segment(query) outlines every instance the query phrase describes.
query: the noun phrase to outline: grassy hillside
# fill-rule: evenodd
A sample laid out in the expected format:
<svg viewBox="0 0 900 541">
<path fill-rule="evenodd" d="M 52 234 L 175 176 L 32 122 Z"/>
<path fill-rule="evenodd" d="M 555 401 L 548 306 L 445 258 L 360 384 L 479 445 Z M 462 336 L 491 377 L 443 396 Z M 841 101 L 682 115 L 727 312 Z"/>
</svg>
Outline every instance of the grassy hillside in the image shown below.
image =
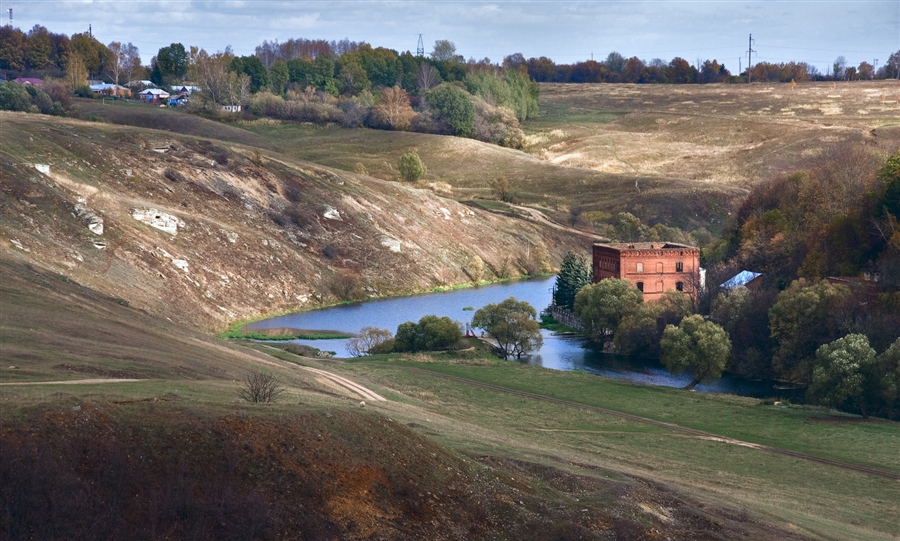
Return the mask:
<svg viewBox="0 0 900 541">
<path fill-rule="evenodd" d="M 5 112 L 2 117 L 5 136 L 0 159 L 3 181 L 1 227 L 4 249 L 93 288 L 173 320 L 207 329 L 221 328 L 237 320 L 335 302 L 409 293 L 472 281 L 463 269 L 475 255 L 485 261 L 487 280 L 515 276 L 535 267 L 528 258 L 530 248 L 542 244 L 556 261 L 568 249 L 586 250 L 583 238 L 527 220 L 511 218 L 468 207 L 424 189 L 327 168 L 267 150 L 176 133 Z M 98 217 L 103 220 L 103 232 L 91 231 L 89 222 Z M 151 225 L 153 217 L 171 221 L 169 230 Z M 36 169 L 34 163 L 50 166 L 45 174 Z M 196 118 L 200 126 L 212 124 Z"/>
</svg>

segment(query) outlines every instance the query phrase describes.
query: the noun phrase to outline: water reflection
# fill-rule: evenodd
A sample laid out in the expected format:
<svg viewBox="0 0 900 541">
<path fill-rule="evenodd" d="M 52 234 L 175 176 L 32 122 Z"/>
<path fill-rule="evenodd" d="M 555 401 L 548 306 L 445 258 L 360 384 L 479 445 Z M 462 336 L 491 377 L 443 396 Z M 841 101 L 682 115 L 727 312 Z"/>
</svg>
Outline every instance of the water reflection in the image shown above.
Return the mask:
<svg viewBox="0 0 900 541">
<path fill-rule="evenodd" d="M 402 322 L 419 320 L 424 315 L 447 316 L 464 324 L 470 322 L 474 312 L 464 308 L 480 308 L 487 304 L 500 302 L 511 296 L 528 302 L 539 311 L 549 305 L 555 277 L 549 277 L 447 292 L 373 301 L 281 316 L 247 325 L 249 329 L 263 329 L 284 327 L 309 330 L 328 330 L 356 333 L 365 326 L 387 328 L 393 333 Z M 557 370 L 580 370 L 608 377 L 659 386 L 683 387 L 690 382 L 690 376 L 669 374 L 657 360 L 635 358 L 602 353 L 582 346 L 582 339 L 554 335 L 548 331 L 542 331 L 544 340 L 542 349 L 522 362 Z M 754 381 L 726 374 L 720 380 L 710 385 L 697 385 L 696 390 L 702 392 L 720 392 L 747 396 L 791 398 L 798 395 L 797 391 L 775 390 L 772 381 Z M 335 352 L 338 357 L 348 357 L 347 340 L 325 340 L 305 341 L 298 342 L 323 350 Z"/>
</svg>

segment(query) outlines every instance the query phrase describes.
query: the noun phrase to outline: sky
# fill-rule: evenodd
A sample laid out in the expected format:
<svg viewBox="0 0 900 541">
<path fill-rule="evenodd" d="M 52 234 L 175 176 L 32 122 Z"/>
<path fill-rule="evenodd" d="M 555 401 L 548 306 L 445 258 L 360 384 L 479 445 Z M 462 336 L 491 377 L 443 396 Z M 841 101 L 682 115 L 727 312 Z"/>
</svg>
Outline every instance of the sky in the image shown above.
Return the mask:
<svg viewBox="0 0 900 541">
<path fill-rule="evenodd" d="M 13 8 L 13 24 L 26 32 L 37 24 L 67 35 L 90 30 L 100 42 L 130 42 L 137 46 L 146 65 L 160 48 L 175 42 L 216 52 L 230 46 L 236 55 L 251 55 L 261 42 L 296 38 L 361 41 L 415 55 L 420 33 L 428 55 L 436 40 L 451 40 L 461 56 L 500 63 L 507 54 L 522 53 L 526 58 L 545 56 L 562 65 L 591 59 L 602 60 L 612 51 L 650 61 L 656 57 L 668 62 L 677 55 L 696 65 L 697 60 L 716 59 L 734 73 L 747 66 L 749 39 L 752 34 L 753 62 L 805 61 L 826 73 L 838 56 L 844 56 L 849 67 L 864 61 L 882 66 L 892 52 L 900 51 L 900 0 L 769 0 L 621 1 L 585 0 L 409 1 L 344 0 L 316 1 L 225 0 L 0 0 L 3 23 L 8 25 L 8 9 Z"/>
</svg>

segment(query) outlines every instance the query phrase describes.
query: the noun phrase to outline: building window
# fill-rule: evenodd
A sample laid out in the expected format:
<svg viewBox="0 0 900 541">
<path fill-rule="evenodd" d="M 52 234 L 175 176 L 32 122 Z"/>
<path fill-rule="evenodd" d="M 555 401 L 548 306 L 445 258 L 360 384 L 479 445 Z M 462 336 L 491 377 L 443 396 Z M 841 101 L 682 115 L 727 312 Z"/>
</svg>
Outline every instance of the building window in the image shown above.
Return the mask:
<svg viewBox="0 0 900 541">
<path fill-rule="evenodd" d="M 642 282 L 637 282 L 637 289 L 642 292 L 644 291 L 644 283 Z"/>
<path fill-rule="evenodd" d="M 661 262 L 657 262 L 656 267 L 656 272 L 658 273 L 662 273 L 663 271 L 663 263 Z"/>
<path fill-rule="evenodd" d="M 678 261 L 680 262 L 676 262 L 676 272 L 683 272 L 683 262 L 682 262 Z"/>
<path fill-rule="evenodd" d="M 661 292 L 660 293 L 664 291 L 664 284 L 662 281 L 658 281 L 660 282 L 657 282 L 657 292 Z"/>
<path fill-rule="evenodd" d="M 676 282 L 676 290 L 680 292 L 684 291 L 683 290 L 683 282 L 679 282 Z"/>
<path fill-rule="evenodd" d="M 642 262 L 638 262 L 636 265 L 636 272 L 639 273 L 643 273 L 643 264 Z"/>
</svg>

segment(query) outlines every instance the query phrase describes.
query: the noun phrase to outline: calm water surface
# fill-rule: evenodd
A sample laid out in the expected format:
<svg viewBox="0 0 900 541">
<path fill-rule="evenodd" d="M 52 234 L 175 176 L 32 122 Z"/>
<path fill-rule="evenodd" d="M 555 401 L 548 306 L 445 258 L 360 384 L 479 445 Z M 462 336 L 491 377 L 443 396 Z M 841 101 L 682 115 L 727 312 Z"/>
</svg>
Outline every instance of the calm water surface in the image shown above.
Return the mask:
<svg viewBox="0 0 900 541">
<path fill-rule="evenodd" d="M 474 312 L 464 308 L 480 308 L 490 303 L 497 303 L 511 297 L 529 302 L 538 312 L 549 305 L 555 277 L 549 277 L 408 297 L 371 301 L 281 316 L 248 325 L 248 329 L 263 329 L 284 327 L 308 330 L 330 330 L 356 334 L 364 326 L 384 328 L 394 332 L 401 323 L 418 320 L 425 315 L 447 316 L 464 324 L 470 323 Z M 557 336 L 543 330 L 544 346 L 523 362 L 558 370 L 580 370 L 604 376 L 652 385 L 683 387 L 690 382 L 690 376 L 669 374 L 657 360 L 648 360 L 601 353 L 589 348 L 583 348 L 581 339 Z M 697 385 L 696 390 L 704 392 L 718 392 L 759 397 L 790 397 L 791 393 L 774 389 L 772 381 L 756 381 L 725 374 L 722 379 L 711 385 Z M 336 352 L 338 357 L 348 357 L 345 340 L 324 340 L 306 341 L 297 341 L 323 350 Z"/>
</svg>

